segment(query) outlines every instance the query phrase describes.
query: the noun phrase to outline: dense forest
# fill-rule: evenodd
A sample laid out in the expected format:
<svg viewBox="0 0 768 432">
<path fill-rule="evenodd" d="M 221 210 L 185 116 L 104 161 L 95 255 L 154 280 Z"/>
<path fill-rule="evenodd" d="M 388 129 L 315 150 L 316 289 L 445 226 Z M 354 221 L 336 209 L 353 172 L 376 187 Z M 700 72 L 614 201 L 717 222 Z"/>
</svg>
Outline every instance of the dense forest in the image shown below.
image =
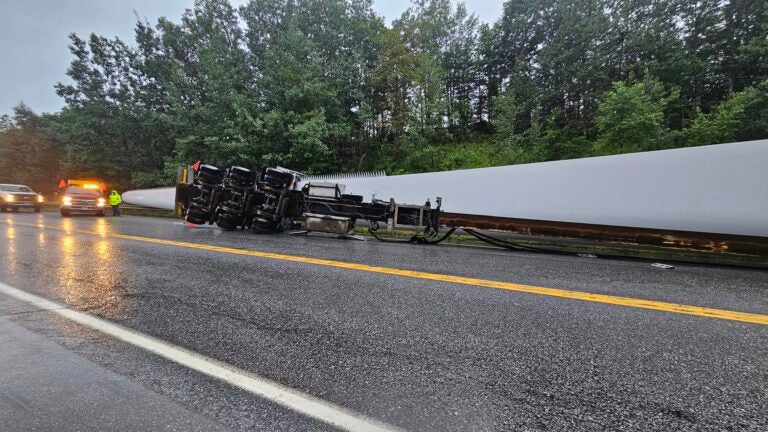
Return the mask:
<svg viewBox="0 0 768 432">
<path fill-rule="evenodd" d="M 544 161 L 768 138 L 768 1 L 754 0 L 512 0 L 505 3 L 502 17 L 494 24 L 482 23 L 462 5 L 452 6 L 451 0 L 418 0 L 389 26 L 372 10 L 372 0 L 253 0 L 237 10 L 225 0 L 199 0 L 176 21 L 162 18 L 154 24 L 137 18 L 134 41 L 70 34 L 73 59 L 67 73 L 72 81 L 54 86 L 67 105 L 58 113 L 38 115 L 22 104 L 0 120 L 0 181 L 26 182 L 41 190 L 50 189 L 62 175 L 94 175 L 125 188 L 169 184 L 177 165 L 201 159 L 217 165 L 239 164 L 250 168 L 276 164 L 311 173 L 383 169 L 391 174 Z"/>
</svg>

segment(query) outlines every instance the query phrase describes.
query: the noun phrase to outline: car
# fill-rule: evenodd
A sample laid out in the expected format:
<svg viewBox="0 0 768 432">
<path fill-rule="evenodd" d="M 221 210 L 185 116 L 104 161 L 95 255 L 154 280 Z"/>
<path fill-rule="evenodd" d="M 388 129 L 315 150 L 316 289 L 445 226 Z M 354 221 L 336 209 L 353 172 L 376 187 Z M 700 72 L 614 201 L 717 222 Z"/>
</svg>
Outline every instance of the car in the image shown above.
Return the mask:
<svg viewBox="0 0 768 432">
<path fill-rule="evenodd" d="M 25 185 L 15 184 L 0 184 L 0 211 L 4 212 L 9 210 L 14 212 L 20 209 L 31 209 L 35 212 L 40 212 L 42 208 L 43 196 Z"/>
<path fill-rule="evenodd" d="M 106 201 L 101 190 L 97 187 L 87 184 L 83 185 L 73 185 L 67 186 L 62 198 L 60 206 L 60 212 L 63 218 L 75 214 L 89 214 L 99 216 L 105 216 L 105 207 Z"/>
</svg>

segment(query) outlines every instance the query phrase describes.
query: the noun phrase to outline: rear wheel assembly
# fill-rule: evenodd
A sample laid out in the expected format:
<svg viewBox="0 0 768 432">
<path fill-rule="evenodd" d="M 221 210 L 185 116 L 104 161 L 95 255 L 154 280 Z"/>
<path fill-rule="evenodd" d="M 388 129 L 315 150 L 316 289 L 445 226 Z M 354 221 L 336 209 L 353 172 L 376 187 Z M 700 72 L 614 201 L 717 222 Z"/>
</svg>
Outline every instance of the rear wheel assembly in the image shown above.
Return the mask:
<svg viewBox="0 0 768 432">
<path fill-rule="evenodd" d="M 233 230 L 238 227 L 238 223 L 240 219 L 238 216 L 228 212 L 224 212 L 219 214 L 216 220 L 216 224 L 223 229 L 228 230 Z"/>
<path fill-rule="evenodd" d="M 208 219 L 206 213 L 205 213 L 193 208 L 190 208 L 187 213 L 186 217 L 186 221 L 193 224 L 201 225 L 206 223 Z"/>
</svg>

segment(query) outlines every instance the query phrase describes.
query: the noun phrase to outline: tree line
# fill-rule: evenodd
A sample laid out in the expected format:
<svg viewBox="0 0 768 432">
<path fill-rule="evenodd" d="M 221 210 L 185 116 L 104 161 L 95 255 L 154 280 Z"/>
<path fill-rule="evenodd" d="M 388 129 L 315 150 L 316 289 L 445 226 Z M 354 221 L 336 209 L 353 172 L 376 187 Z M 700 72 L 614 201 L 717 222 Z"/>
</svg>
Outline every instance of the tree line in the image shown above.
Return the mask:
<svg viewBox="0 0 768 432">
<path fill-rule="evenodd" d="M 253 167 L 280 165 L 311 173 L 381 169 L 393 174 L 534 162 L 768 138 L 768 2 L 755 0 L 517 0 L 505 2 L 502 17 L 494 24 L 482 23 L 461 4 L 453 7 L 450 0 L 416 0 L 390 27 L 374 12 L 371 0 L 253 0 L 236 10 L 227 0 L 199 0 L 175 22 L 162 17 L 155 23 L 136 18 L 135 39 L 129 43 L 117 38 L 70 36 L 73 59 L 66 73 L 72 81 L 54 86 L 67 105 L 58 113 L 38 115 L 22 104 L 0 121 L 0 159 L 11 166 L 0 174 L 0 182 L 23 175 L 38 188 L 55 176 L 94 175 L 123 187 L 154 186 L 171 183 L 176 165 L 202 159 L 213 164 Z"/>
</svg>

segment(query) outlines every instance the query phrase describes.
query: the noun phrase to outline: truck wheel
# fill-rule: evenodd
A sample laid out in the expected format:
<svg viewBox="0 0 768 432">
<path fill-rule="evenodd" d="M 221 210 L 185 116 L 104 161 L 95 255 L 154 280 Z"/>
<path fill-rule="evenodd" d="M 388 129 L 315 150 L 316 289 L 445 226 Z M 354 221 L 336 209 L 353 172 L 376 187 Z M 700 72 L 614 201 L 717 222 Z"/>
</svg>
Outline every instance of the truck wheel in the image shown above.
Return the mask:
<svg viewBox="0 0 768 432">
<path fill-rule="evenodd" d="M 64 217 L 68 217 L 70 216 L 70 212 L 66 210 L 60 210 L 61 216 Z"/>
<path fill-rule="evenodd" d="M 10 207 L 10 211 L 13 212 L 17 212 L 18 210 L 18 208 L 16 207 Z"/>
<path fill-rule="evenodd" d="M 7 207 L 6 205 L 2 205 L 1 207 L 0 205 L 0 212 L 5 212 L 7 211 Z"/>
<path fill-rule="evenodd" d="M 206 223 L 208 219 L 207 214 L 203 212 L 198 211 L 194 209 L 190 208 L 187 212 L 186 218 L 186 222 L 198 225 L 202 225 Z"/>
<path fill-rule="evenodd" d="M 197 174 L 199 178 L 205 182 L 212 184 L 217 184 L 221 183 L 224 176 L 224 174 L 221 170 L 214 166 L 206 164 L 204 164 L 199 167 Z"/>
<path fill-rule="evenodd" d="M 273 221 L 268 220 L 260 217 L 255 217 L 252 223 L 251 228 L 251 232 L 255 234 L 271 234 L 277 232 L 277 224 Z"/>
<path fill-rule="evenodd" d="M 237 228 L 238 224 L 238 218 L 234 215 L 226 213 L 219 214 L 216 224 L 221 228 L 227 230 L 233 230 Z"/>
<path fill-rule="evenodd" d="M 41 208 L 40 206 L 36 206 L 35 208 L 34 206 L 34 211 L 35 213 L 39 213 L 41 212 Z"/>
</svg>

